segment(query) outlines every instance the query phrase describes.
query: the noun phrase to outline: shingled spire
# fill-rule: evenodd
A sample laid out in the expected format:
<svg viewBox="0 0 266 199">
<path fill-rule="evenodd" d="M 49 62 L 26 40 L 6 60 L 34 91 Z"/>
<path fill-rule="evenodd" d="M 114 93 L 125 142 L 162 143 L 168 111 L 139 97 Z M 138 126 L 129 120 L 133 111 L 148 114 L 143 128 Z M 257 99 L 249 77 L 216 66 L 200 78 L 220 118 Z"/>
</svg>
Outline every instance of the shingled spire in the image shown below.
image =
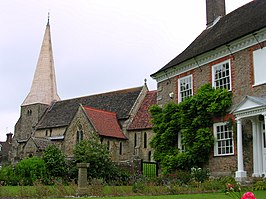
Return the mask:
<svg viewBox="0 0 266 199">
<path fill-rule="evenodd" d="M 53 56 L 51 39 L 49 19 L 48 15 L 48 20 L 40 52 L 34 76 L 32 83 L 31 90 L 22 104 L 22 106 L 39 103 L 44 104 L 50 105 L 53 101 L 57 101 L 61 99 L 60 98 L 57 93 L 56 80 L 55 73 Z"/>
</svg>

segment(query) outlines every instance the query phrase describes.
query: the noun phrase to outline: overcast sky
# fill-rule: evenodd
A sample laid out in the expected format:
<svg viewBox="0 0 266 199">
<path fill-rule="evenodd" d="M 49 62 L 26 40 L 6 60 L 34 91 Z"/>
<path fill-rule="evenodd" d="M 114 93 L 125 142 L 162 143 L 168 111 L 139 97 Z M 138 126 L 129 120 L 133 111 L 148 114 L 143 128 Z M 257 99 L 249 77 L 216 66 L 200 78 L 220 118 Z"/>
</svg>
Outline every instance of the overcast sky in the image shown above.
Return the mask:
<svg viewBox="0 0 266 199">
<path fill-rule="evenodd" d="M 146 77 L 150 91 L 156 89 L 156 83 L 149 75 L 157 71 L 185 49 L 206 27 L 206 15 L 205 0 L 0 0 L 0 91 L 1 95 L 0 102 L 0 140 L 4 142 L 6 133 L 14 132 L 14 126 L 20 115 L 20 106 L 27 95 L 30 89 L 48 17 L 50 11 L 50 23 L 58 92 L 61 99 L 65 99 L 139 86 L 143 85 Z M 226 0 L 226 9 L 228 13 L 252 0 Z"/>
</svg>

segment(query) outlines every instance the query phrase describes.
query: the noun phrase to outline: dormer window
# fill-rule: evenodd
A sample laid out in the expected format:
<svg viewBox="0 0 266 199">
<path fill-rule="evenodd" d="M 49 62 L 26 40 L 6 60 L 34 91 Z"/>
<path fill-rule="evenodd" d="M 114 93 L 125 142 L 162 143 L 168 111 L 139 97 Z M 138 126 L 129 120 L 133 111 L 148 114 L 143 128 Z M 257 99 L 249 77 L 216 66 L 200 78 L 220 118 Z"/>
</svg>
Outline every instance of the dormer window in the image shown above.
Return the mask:
<svg viewBox="0 0 266 199">
<path fill-rule="evenodd" d="M 218 64 L 217 64 L 212 67 L 212 84 L 214 88 L 223 88 L 229 90 L 227 91 L 231 91 L 231 69 L 229 60 L 226 61 Z"/>
</svg>

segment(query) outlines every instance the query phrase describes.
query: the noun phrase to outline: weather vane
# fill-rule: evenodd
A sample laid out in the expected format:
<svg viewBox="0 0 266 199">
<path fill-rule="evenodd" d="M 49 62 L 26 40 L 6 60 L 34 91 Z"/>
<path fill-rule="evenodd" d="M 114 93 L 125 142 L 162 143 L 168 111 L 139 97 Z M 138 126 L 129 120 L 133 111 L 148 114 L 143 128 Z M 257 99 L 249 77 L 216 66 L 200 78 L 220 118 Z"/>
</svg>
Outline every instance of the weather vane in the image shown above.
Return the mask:
<svg viewBox="0 0 266 199">
<path fill-rule="evenodd" d="M 50 14 L 48 11 L 48 23 L 49 25 Z"/>
</svg>

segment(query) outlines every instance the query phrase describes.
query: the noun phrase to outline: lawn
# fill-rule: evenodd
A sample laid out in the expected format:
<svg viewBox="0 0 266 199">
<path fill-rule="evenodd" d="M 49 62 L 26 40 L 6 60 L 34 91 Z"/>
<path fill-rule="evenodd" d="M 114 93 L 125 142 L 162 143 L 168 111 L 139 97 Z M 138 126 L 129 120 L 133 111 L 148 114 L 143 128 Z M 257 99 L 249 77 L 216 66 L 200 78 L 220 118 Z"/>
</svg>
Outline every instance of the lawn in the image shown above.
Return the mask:
<svg viewBox="0 0 266 199">
<path fill-rule="evenodd" d="M 229 199 L 231 198 L 223 193 L 207 193 L 205 194 L 189 194 L 171 195 L 152 196 L 136 196 L 114 197 L 110 197 L 96 198 L 99 199 L 210 199 Z M 253 192 L 255 195 L 257 199 L 265 199 L 266 197 L 266 190 L 264 191 L 255 191 Z"/>
<path fill-rule="evenodd" d="M 209 199 L 207 198 L 216 199 L 229 199 L 231 198 L 221 192 L 215 193 L 190 194 L 168 195 L 163 195 L 163 193 L 159 192 L 154 189 L 150 192 L 142 193 L 133 193 L 130 186 L 112 186 L 108 187 L 98 186 L 100 187 L 94 186 L 90 191 L 91 195 L 96 195 L 103 191 L 105 197 L 97 197 L 97 199 Z M 4 196 L 14 197 L 14 196 L 18 197 L 49 198 L 53 198 L 62 199 L 66 196 L 73 198 L 76 194 L 77 186 L 45 186 L 41 185 L 39 186 L 4 186 L 0 187 L 0 198 Z M 266 190 L 262 191 L 253 191 L 257 199 L 266 199 Z M 110 194 L 115 196 L 110 198 Z M 151 195 L 160 195 L 158 196 L 149 196 Z M 87 196 L 83 199 L 88 198 Z"/>
</svg>

